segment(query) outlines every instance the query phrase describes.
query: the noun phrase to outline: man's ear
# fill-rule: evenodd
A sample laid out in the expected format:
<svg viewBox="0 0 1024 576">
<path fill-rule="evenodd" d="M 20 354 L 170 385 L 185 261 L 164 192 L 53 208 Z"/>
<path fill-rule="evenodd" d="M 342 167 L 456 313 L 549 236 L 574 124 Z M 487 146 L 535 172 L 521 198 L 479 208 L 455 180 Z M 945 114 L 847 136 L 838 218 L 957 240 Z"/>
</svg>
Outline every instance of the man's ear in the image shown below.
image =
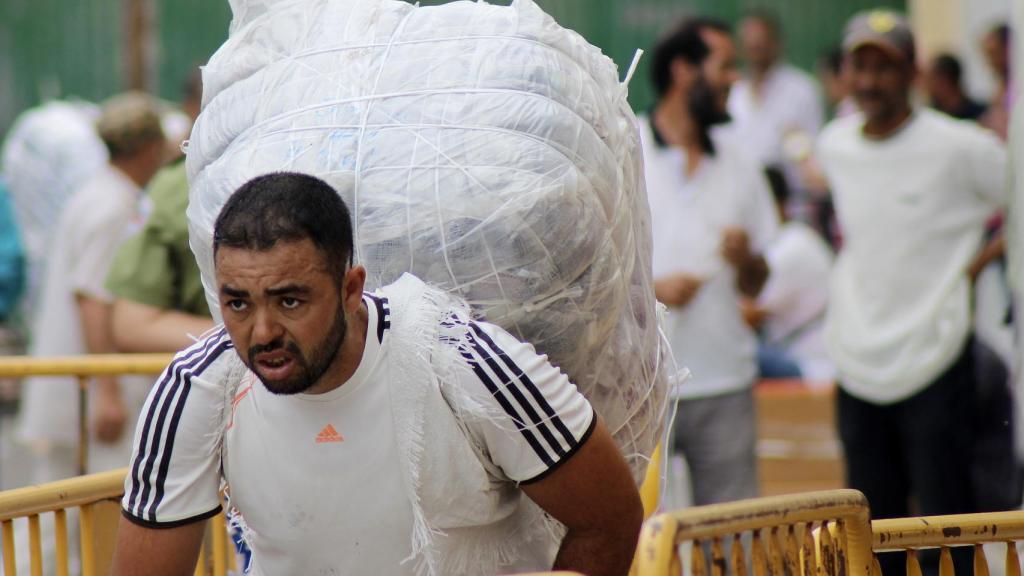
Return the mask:
<svg viewBox="0 0 1024 576">
<path fill-rule="evenodd" d="M 680 58 L 676 58 L 670 65 L 670 69 L 673 86 L 683 90 L 687 90 L 694 80 L 696 73 L 695 67 L 689 64 L 684 60 Z"/>
<path fill-rule="evenodd" d="M 343 278 L 342 285 L 342 299 L 345 310 L 349 313 L 353 313 L 360 307 L 362 300 L 362 295 L 364 290 L 366 277 L 366 269 L 361 265 L 355 265 L 347 269 Z"/>
</svg>

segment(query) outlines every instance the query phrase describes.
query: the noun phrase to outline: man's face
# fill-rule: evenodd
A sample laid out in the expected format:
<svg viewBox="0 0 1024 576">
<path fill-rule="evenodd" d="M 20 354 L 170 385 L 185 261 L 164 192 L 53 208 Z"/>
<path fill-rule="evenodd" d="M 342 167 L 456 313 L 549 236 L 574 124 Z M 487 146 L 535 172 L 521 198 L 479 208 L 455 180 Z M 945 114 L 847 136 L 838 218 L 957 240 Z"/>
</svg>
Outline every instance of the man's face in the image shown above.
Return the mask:
<svg viewBox="0 0 1024 576">
<path fill-rule="evenodd" d="M 745 59 L 752 68 L 764 70 L 768 68 L 774 63 L 778 56 L 778 44 L 769 26 L 760 20 L 755 18 L 744 20 L 740 27 L 740 37 Z"/>
<path fill-rule="evenodd" d="M 295 394 L 308 390 L 341 361 L 341 350 L 347 330 L 347 314 L 353 313 L 350 281 L 359 282 L 357 294 L 362 292 L 361 275 L 353 281 L 351 268 L 340 283 L 332 275 L 320 251 L 309 238 L 300 241 L 278 242 L 270 250 L 262 251 L 222 246 L 218 249 L 215 260 L 220 304 L 226 328 L 239 355 L 247 366 L 259 377 L 268 390 L 276 394 Z M 359 295 L 353 301 L 358 308 Z"/>
<path fill-rule="evenodd" d="M 1009 61 L 1007 48 L 998 34 L 994 32 L 990 32 L 982 39 L 982 49 L 987 62 L 993 71 L 1002 78 L 1008 77 L 1009 69 Z"/>
<path fill-rule="evenodd" d="M 849 58 L 851 90 L 858 105 L 869 120 L 889 118 L 904 110 L 908 104 L 910 90 L 913 79 L 913 68 L 906 61 L 876 46 L 868 45 L 856 49 Z"/>
<path fill-rule="evenodd" d="M 735 45 L 730 35 L 715 29 L 706 28 L 701 31 L 701 37 L 711 51 L 701 67 L 701 74 L 714 96 L 715 103 L 720 113 L 725 113 L 730 90 L 732 86 L 739 78 L 739 74 L 737 65 Z"/>
</svg>

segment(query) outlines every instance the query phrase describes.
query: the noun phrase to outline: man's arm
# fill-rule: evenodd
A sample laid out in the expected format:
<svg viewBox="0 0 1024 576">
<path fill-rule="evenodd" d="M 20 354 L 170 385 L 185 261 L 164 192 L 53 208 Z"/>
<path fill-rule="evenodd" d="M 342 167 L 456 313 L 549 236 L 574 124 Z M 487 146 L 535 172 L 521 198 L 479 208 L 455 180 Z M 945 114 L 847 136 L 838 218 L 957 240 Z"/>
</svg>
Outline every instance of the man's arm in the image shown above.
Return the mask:
<svg viewBox="0 0 1024 576">
<path fill-rule="evenodd" d="M 592 576 L 621 576 L 628 573 L 637 543 L 643 518 L 643 509 L 639 494 L 628 467 L 603 422 L 598 419 L 594 431 L 577 452 L 549 475 L 535 482 L 521 485 L 521 489 L 535 502 L 553 517 L 567 526 L 568 532 L 563 540 L 554 564 L 554 569 L 575 571 Z"/>
<path fill-rule="evenodd" d="M 124 352 L 175 352 L 191 345 L 194 341 L 191 336 L 198 337 L 214 326 L 212 319 L 173 310 L 162 309 L 119 297 L 115 302 L 113 308 L 113 328 L 114 340 L 118 349 Z"/>
<path fill-rule="evenodd" d="M 127 410 L 122 399 L 119 381 L 114 376 L 99 376 L 95 378 L 98 383 L 97 403 L 94 407 L 94 426 L 98 439 L 107 443 L 117 441 L 123 432 L 127 418 Z M 77 293 L 75 297 L 86 350 L 89 354 L 101 354 L 115 352 L 111 333 L 110 304 L 82 293 Z"/>
<path fill-rule="evenodd" d="M 674 307 L 686 307 L 696 295 L 703 284 L 703 280 L 699 277 L 683 273 L 654 279 L 654 288 L 656 299 L 667 306 Z"/>
<path fill-rule="evenodd" d="M 115 576 L 188 576 L 194 573 L 206 525 L 205 519 L 172 528 L 146 528 L 122 517 L 119 524 L 117 542 L 114 555 L 111 574 Z"/>
</svg>

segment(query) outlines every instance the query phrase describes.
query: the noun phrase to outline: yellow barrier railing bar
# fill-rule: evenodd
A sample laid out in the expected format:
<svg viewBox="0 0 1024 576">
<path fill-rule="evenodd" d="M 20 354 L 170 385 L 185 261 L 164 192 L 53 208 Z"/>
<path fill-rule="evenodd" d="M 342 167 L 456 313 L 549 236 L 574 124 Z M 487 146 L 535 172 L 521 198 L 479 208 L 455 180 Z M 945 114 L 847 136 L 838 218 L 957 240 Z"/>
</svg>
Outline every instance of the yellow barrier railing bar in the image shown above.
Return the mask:
<svg viewBox="0 0 1024 576">
<path fill-rule="evenodd" d="M 103 571 L 111 559 L 96 557 L 98 537 L 110 538 L 117 526 L 101 523 L 102 512 L 110 512 L 110 508 L 98 509 L 112 502 L 119 508 L 119 502 L 124 492 L 124 483 L 128 468 L 0 492 L 0 528 L 2 532 L 2 543 L 4 575 L 16 576 L 16 557 L 13 520 L 25 517 L 29 524 L 29 540 L 30 572 L 33 576 L 42 574 L 42 561 L 40 515 L 53 512 L 56 548 L 56 575 L 68 576 L 68 551 L 67 508 L 79 508 L 79 517 L 82 576 L 94 576 Z M 208 521 L 209 543 L 204 542 L 195 571 L 196 576 L 224 576 L 233 562 L 233 545 L 226 536 L 226 525 L 223 514 L 217 514 Z"/>
<path fill-rule="evenodd" d="M 708 572 L 704 544 L 711 548 L 711 576 L 725 576 L 727 565 L 723 542 L 725 538 L 752 532 L 752 557 L 754 574 L 781 574 L 783 566 L 793 576 L 837 575 L 867 576 L 872 566 L 871 539 L 868 504 L 862 493 L 852 490 L 831 490 L 810 493 L 754 499 L 687 509 L 655 516 L 645 523 L 638 551 L 640 576 L 656 576 L 681 574 L 682 566 L 678 548 L 685 542 L 692 542 L 692 571 L 695 576 L 703 576 Z M 733 546 L 731 574 L 745 574 L 744 557 L 740 546 Z M 815 542 L 814 525 L 819 526 L 819 542 Z M 798 524 L 804 528 L 798 542 Z"/>
<path fill-rule="evenodd" d="M 975 576 L 988 576 L 988 561 L 982 545 L 988 543 L 1006 543 L 1005 576 L 1021 576 L 1021 568 L 1015 542 L 1024 539 L 1024 511 L 1016 511 L 908 518 L 877 520 L 872 523 L 873 541 L 872 545 L 875 552 L 896 551 L 905 551 L 908 576 L 922 574 L 916 551 L 923 549 L 940 548 L 940 560 L 939 567 L 941 576 L 952 576 L 954 571 L 950 548 L 960 546 L 972 546 Z"/>
<path fill-rule="evenodd" d="M 67 518 L 65 509 L 54 510 L 54 521 L 56 556 L 56 568 L 57 576 L 68 576 L 68 565 L 69 563 L 68 550 Z"/>
<path fill-rule="evenodd" d="M 16 356 L 0 357 L 0 378 L 22 378 L 32 376 L 66 376 L 78 378 L 78 436 L 78 460 L 79 474 L 86 475 L 88 454 L 88 382 L 91 377 L 105 375 L 140 374 L 144 375 L 161 373 L 174 356 L 169 354 L 109 354 L 60 357 L 38 357 Z"/>
</svg>

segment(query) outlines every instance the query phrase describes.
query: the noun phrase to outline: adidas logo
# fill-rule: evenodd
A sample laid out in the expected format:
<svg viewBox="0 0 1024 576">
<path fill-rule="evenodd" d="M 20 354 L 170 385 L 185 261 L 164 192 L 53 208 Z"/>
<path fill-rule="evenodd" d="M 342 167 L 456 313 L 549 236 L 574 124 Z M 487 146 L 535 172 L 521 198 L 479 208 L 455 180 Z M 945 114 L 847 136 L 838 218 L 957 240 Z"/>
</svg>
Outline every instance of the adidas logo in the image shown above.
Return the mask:
<svg viewBox="0 0 1024 576">
<path fill-rule="evenodd" d="M 318 434 L 316 438 L 316 443 L 343 442 L 344 439 L 331 424 L 327 424 Z"/>
</svg>

